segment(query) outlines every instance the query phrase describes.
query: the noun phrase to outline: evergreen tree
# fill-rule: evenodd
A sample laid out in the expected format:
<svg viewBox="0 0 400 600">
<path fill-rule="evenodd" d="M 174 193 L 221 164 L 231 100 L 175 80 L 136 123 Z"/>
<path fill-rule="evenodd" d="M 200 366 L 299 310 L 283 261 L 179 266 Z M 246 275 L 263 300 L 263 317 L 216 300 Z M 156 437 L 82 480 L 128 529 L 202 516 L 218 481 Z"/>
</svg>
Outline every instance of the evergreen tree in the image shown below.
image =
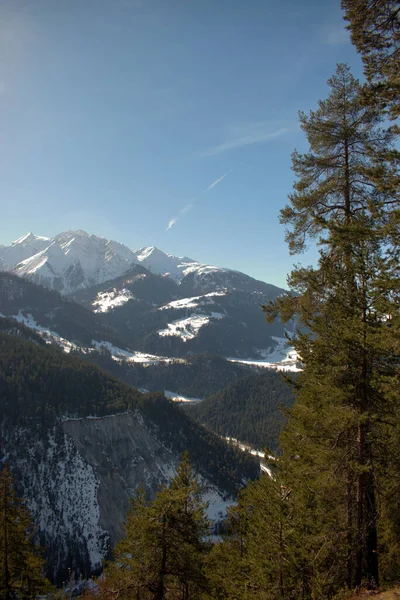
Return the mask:
<svg viewBox="0 0 400 600">
<path fill-rule="evenodd" d="M 351 40 L 361 54 L 364 64 L 364 72 L 371 87 L 369 96 L 369 100 L 379 101 L 381 106 L 389 109 L 389 116 L 396 119 L 400 114 L 400 5 L 399 0 L 342 0 L 342 7 L 345 12 L 345 18 L 349 23 L 348 27 L 351 32 Z"/>
<path fill-rule="evenodd" d="M 0 475 L 0 600 L 7 600 L 36 598 L 38 594 L 49 590 L 50 584 L 44 577 L 42 573 L 45 562 L 36 554 L 32 541 L 33 530 L 28 510 L 21 500 L 17 498 L 14 488 L 13 481 L 8 465 L 6 465 Z"/>
<path fill-rule="evenodd" d="M 284 320 L 296 314 L 311 333 L 300 333 L 293 344 L 304 362 L 304 371 L 297 385 L 297 400 L 282 442 L 286 476 L 293 486 L 301 506 L 310 507 L 319 518 L 320 534 L 312 528 L 303 530 L 310 543 L 310 572 L 313 578 L 311 590 L 321 583 L 320 598 L 346 583 L 351 588 L 365 582 L 375 586 L 379 580 L 378 561 L 378 518 L 377 495 L 383 459 L 381 441 L 395 423 L 395 400 L 386 391 L 395 376 L 399 310 L 397 278 L 390 270 L 398 253 L 398 154 L 393 147 L 393 132 L 379 128 L 383 118 L 378 108 L 362 102 L 360 83 L 353 78 L 346 65 L 338 65 L 336 73 L 329 81 L 331 92 L 327 100 L 319 102 L 318 111 L 300 115 L 301 126 L 307 137 L 311 149 L 303 155 L 293 152 L 293 167 L 297 177 L 289 205 L 281 212 L 281 222 L 289 226 L 287 239 L 291 253 L 302 252 L 308 239 L 317 239 L 321 247 L 318 268 L 295 268 L 288 282 L 297 295 L 279 298 L 276 303 L 265 308 L 270 320 L 280 314 Z"/>
<path fill-rule="evenodd" d="M 207 563 L 207 574 L 210 581 L 211 597 L 222 599 L 226 598 L 239 600 L 305 597 L 301 593 L 304 577 L 302 557 L 305 550 L 302 545 L 296 543 L 297 531 L 295 527 L 294 510 L 291 490 L 282 484 L 280 477 L 265 474 L 259 480 L 248 485 L 239 495 L 238 504 L 230 510 L 226 524 L 227 534 L 222 541 L 215 544 Z"/>
<path fill-rule="evenodd" d="M 105 581 L 102 589 L 106 597 L 131 598 L 160 600 L 170 598 L 180 598 L 184 600 L 199 598 L 206 587 L 206 580 L 204 574 L 204 560 L 209 547 L 208 536 L 211 527 L 205 514 L 205 505 L 201 499 L 199 484 L 192 471 L 186 452 L 170 487 L 162 486 L 153 502 L 146 501 L 143 490 L 139 490 L 132 502 L 126 525 L 126 536 L 117 546 L 114 553 L 115 562 L 109 564 L 105 570 Z"/>
</svg>

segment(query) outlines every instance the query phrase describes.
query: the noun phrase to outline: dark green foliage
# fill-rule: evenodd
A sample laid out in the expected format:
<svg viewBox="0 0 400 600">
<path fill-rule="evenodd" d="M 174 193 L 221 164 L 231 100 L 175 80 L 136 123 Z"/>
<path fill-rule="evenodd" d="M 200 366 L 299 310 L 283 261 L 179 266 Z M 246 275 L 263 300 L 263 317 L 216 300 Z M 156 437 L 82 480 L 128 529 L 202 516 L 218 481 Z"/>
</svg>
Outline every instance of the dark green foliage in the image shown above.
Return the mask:
<svg viewBox="0 0 400 600">
<path fill-rule="evenodd" d="M 121 411 L 135 408 L 141 400 L 141 394 L 114 378 L 103 373 L 98 367 L 86 364 L 76 358 L 70 357 L 59 350 L 30 343 L 19 337 L 0 332 L 0 409 L 2 417 L 15 424 L 33 417 L 50 425 L 57 416 L 86 416 L 92 414 L 103 415 L 113 411 Z"/>
<path fill-rule="evenodd" d="M 64 416 L 99 416 L 129 410 L 139 409 L 157 438 L 178 454 L 188 449 L 200 473 L 209 478 L 229 494 L 234 494 L 246 479 L 258 477 L 259 468 L 253 457 L 246 457 L 238 450 L 230 448 L 219 438 L 196 423 L 175 404 L 164 397 L 162 393 L 145 395 L 94 366 L 67 355 L 58 349 L 40 346 L 26 341 L 19 336 L 0 333 L 0 412 L 2 419 L 6 419 L 10 427 L 23 423 L 39 423 L 46 429 L 52 426 L 57 418 Z"/>
<path fill-rule="evenodd" d="M 256 479 L 259 474 L 259 464 L 255 458 L 232 447 L 205 428 L 200 426 L 193 420 L 176 404 L 168 400 L 159 394 L 148 394 L 140 409 L 149 422 L 155 424 L 158 428 L 157 436 L 166 447 L 170 448 L 176 453 L 181 453 L 187 450 L 191 457 L 194 467 L 204 476 L 211 479 L 220 489 L 224 490 L 229 494 L 235 495 L 247 479 Z"/>
<path fill-rule="evenodd" d="M 293 394 L 288 384 L 280 373 L 266 369 L 263 373 L 250 375 L 230 384 L 219 392 L 207 398 L 203 402 L 187 407 L 187 412 L 210 429 L 219 435 L 233 437 L 254 447 L 261 449 L 268 447 L 271 451 L 276 452 L 278 447 L 278 438 L 285 420 L 283 409 L 291 406 L 293 402 Z"/>
<path fill-rule="evenodd" d="M 329 81 L 331 92 L 327 100 L 320 102 L 318 111 L 300 115 L 301 124 L 311 147 L 306 154 L 293 153 L 293 168 L 297 176 L 289 206 L 282 211 L 282 222 L 288 225 L 287 239 L 292 253 L 302 251 L 310 238 L 318 241 L 321 248 L 318 268 L 296 268 L 290 276 L 290 285 L 299 295 L 279 298 L 275 304 L 266 308 L 270 319 L 279 313 L 284 320 L 295 313 L 312 334 L 300 333 L 293 343 L 305 366 L 297 386 L 295 404 L 282 440 L 283 457 L 279 464 L 286 483 L 293 491 L 300 520 L 311 507 L 317 530 L 304 521 L 296 526 L 308 550 L 303 572 L 310 574 L 309 590 L 318 589 L 318 597 L 328 597 L 343 586 L 376 585 L 379 579 L 378 558 L 382 548 L 378 541 L 381 528 L 385 528 L 382 509 L 378 508 L 378 500 L 386 505 L 382 492 L 387 486 L 385 463 L 393 460 L 386 455 L 383 440 L 392 440 L 398 416 L 398 400 L 392 392 L 398 366 L 399 303 L 397 226 L 398 196 L 398 154 L 393 147 L 393 132 L 380 128 L 383 118 L 376 106 L 363 103 L 360 84 L 353 78 L 345 65 L 339 65 L 336 74 Z"/>
<path fill-rule="evenodd" d="M 125 347 L 126 345 L 114 330 L 101 322 L 97 315 L 81 306 L 64 298 L 57 292 L 18 277 L 9 273 L 0 273 L 0 313 L 6 316 L 16 316 L 20 311 L 25 315 L 30 314 L 40 326 L 55 332 L 66 339 L 79 345 L 92 346 L 92 340 L 107 341 L 119 347 Z"/>
<path fill-rule="evenodd" d="M 50 590 L 50 585 L 43 575 L 44 561 L 39 555 L 32 542 L 32 537 L 35 532 L 30 520 L 29 512 L 21 499 L 17 498 L 14 488 L 14 482 L 7 464 L 0 473 L 0 600 L 34 599 L 40 594 Z"/>
<path fill-rule="evenodd" d="M 207 588 L 207 582 L 204 572 L 204 562 L 210 547 L 209 536 L 211 526 L 205 514 L 206 505 L 201 501 L 201 492 L 198 481 L 194 476 L 186 453 L 170 486 L 161 488 L 152 502 L 147 502 L 141 489 L 132 501 L 126 524 L 126 536 L 117 546 L 114 553 L 115 561 L 106 567 L 100 588 L 102 597 L 111 598 L 146 600 L 158 600 L 180 598 L 184 600 L 199 599 Z"/>
<path fill-rule="evenodd" d="M 113 360 L 110 353 L 106 350 L 101 352 L 93 352 L 86 354 L 79 352 L 71 353 L 89 362 L 96 364 L 111 374 L 136 387 L 146 389 L 150 391 L 159 391 L 168 390 L 191 397 L 202 398 L 217 392 L 230 383 L 255 371 L 252 367 L 228 361 L 220 357 L 208 354 L 189 356 L 184 360 L 179 359 L 171 362 L 162 362 L 146 365 L 138 363 L 124 363 Z"/>
<path fill-rule="evenodd" d="M 12 318 L 4 318 L 0 317 L 0 332 L 18 336 L 27 341 L 33 342 L 38 345 L 43 347 L 47 347 L 46 341 L 38 334 L 34 331 L 23 324 L 18 322 Z"/>
<path fill-rule="evenodd" d="M 342 0 L 342 7 L 345 12 L 345 18 L 349 23 L 348 27 L 351 32 L 351 40 L 361 54 L 364 65 L 364 72 L 370 85 L 366 95 L 367 101 L 378 102 L 379 106 L 384 109 L 389 108 L 389 116 L 396 119 L 400 113 L 400 5 L 398 0 Z"/>
</svg>

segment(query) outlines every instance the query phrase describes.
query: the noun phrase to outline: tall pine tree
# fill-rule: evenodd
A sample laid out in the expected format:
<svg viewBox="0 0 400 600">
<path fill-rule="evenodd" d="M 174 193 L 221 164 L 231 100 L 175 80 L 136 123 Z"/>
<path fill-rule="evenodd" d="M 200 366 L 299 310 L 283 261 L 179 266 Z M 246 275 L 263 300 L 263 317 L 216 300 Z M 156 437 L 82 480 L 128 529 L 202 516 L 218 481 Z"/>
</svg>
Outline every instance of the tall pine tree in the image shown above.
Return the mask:
<svg viewBox="0 0 400 600">
<path fill-rule="evenodd" d="M 291 253 L 301 252 L 311 238 L 321 245 L 318 268 L 295 268 L 288 281 L 297 295 L 284 297 L 265 309 L 270 320 L 280 314 L 284 320 L 296 313 L 300 321 L 311 333 L 300 333 L 294 344 L 304 362 L 304 371 L 298 384 L 297 400 L 282 443 L 289 478 L 292 471 L 293 482 L 305 507 L 312 506 L 315 514 L 321 516 L 321 535 L 314 536 L 315 563 L 311 566 L 315 584 L 319 576 L 326 594 L 346 583 L 350 588 L 361 584 L 376 585 L 379 580 L 378 557 L 378 496 L 382 457 L 381 441 L 388 427 L 394 426 L 396 410 L 393 397 L 384 392 L 396 374 L 395 333 L 399 309 L 395 280 L 387 266 L 398 252 L 395 215 L 399 208 L 398 183 L 398 155 L 393 146 L 393 131 L 381 128 L 383 117 L 377 107 L 362 102 L 360 84 L 352 76 L 347 66 L 338 64 L 336 73 L 328 82 L 331 89 L 330 96 L 308 115 L 300 113 L 300 122 L 310 145 L 306 154 L 293 153 L 293 169 L 297 177 L 289 205 L 281 211 L 281 222 L 288 226 L 287 239 Z"/>
<path fill-rule="evenodd" d="M 202 593 L 207 588 L 204 572 L 204 561 L 209 548 L 208 538 L 210 531 L 210 525 L 205 513 L 206 506 L 201 499 L 199 483 L 192 472 L 187 453 L 185 453 L 170 487 L 165 486 L 161 488 L 152 502 L 146 501 L 143 490 L 139 490 L 132 502 L 126 524 L 126 537 L 115 547 L 114 560 L 105 569 L 102 591 L 106 598 L 157 600 L 178 598 L 185 600 L 200 598 Z"/>
</svg>

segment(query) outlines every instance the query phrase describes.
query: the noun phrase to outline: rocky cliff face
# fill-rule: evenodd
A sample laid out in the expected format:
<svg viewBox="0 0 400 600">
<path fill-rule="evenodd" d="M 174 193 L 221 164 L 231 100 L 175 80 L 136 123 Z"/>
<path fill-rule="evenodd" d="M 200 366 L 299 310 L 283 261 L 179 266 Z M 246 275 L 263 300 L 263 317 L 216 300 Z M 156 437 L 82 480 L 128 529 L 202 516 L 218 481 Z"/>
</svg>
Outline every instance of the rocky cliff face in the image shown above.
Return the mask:
<svg viewBox="0 0 400 600">
<path fill-rule="evenodd" d="M 100 569 L 102 561 L 123 533 L 123 525 L 130 498 L 141 483 L 151 498 L 160 485 L 167 482 L 173 477 L 179 458 L 163 446 L 145 425 L 139 412 L 115 415 L 64 420 L 48 431 L 37 425 L 32 428 L 17 428 L 10 432 L 5 423 L 1 432 L 1 453 L 10 463 L 16 480 L 18 493 L 26 499 L 34 521 L 38 525 L 40 538 L 46 549 L 49 576 L 55 581 L 61 582 L 67 578 L 68 567 L 88 577 Z M 224 505 L 225 500 L 215 487 L 203 480 L 205 497 L 211 502 L 210 514 L 214 516 Z"/>
</svg>

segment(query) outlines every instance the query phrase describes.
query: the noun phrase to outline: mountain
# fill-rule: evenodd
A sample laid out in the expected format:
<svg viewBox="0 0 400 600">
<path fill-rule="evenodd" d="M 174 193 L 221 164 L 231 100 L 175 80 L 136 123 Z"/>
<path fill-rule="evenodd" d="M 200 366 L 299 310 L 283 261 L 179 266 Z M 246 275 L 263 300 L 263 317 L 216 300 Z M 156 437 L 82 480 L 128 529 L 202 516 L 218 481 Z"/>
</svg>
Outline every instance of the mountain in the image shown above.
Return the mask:
<svg viewBox="0 0 400 600">
<path fill-rule="evenodd" d="M 13 317 L 18 321 L 39 332 L 50 342 L 56 343 L 64 348 L 68 352 L 76 346 L 92 346 L 93 340 L 101 340 L 123 348 L 126 346 L 117 333 L 99 319 L 97 315 L 78 304 L 70 301 L 55 291 L 33 283 L 10 273 L 0 273 L 0 316 Z"/>
<path fill-rule="evenodd" d="M 285 331 L 294 332 L 295 322 L 266 324 L 260 306 L 276 299 L 286 290 L 258 280 L 238 271 L 202 264 L 187 257 L 175 257 L 152 246 L 133 251 L 121 244 L 79 230 L 62 233 L 51 239 L 43 238 L 29 234 L 19 239 L 10 247 L 0 248 L 0 257 L 6 265 L 7 270 L 25 279 L 59 291 L 71 300 L 82 305 L 96 315 L 97 323 L 101 323 L 120 340 L 113 345 L 159 356 L 183 357 L 201 353 L 206 353 L 234 359 L 271 362 L 287 361 L 283 348 Z M 99 338 L 97 332 L 91 338 L 100 342 L 110 342 L 109 337 Z M 278 361 L 271 359 L 278 347 L 280 351 Z"/>
<path fill-rule="evenodd" d="M 154 246 L 144 247 L 138 250 L 131 250 L 125 245 L 89 234 L 82 230 L 61 232 L 53 238 L 40 237 L 30 233 L 23 236 L 8 247 L 0 246 L 0 258 L 3 268 L 64 293 L 69 293 L 113 279 L 123 274 L 133 264 L 140 265 L 152 274 L 167 276 L 178 283 L 183 283 L 184 293 L 200 291 L 204 293 L 220 288 L 243 288 L 243 281 L 247 278 L 248 291 L 267 286 L 259 281 L 254 289 L 254 279 L 232 270 L 203 264 L 188 257 L 178 257 L 165 253 Z"/>
<path fill-rule="evenodd" d="M 25 498 L 34 522 L 38 525 L 40 539 L 45 548 L 49 576 L 59 583 L 67 578 L 69 567 L 87 577 L 100 569 L 101 563 L 120 536 L 129 500 L 139 485 L 143 485 L 148 495 L 153 496 L 160 485 L 172 479 L 182 451 L 188 449 L 195 470 L 201 478 L 205 497 L 211 501 L 210 514 L 216 516 L 247 479 L 259 476 L 259 465 L 248 456 L 231 448 L 223 441 L 200 426 L 175 404 L 159 394 L 144 395 L 92 365 L 87 364 L 56 349 L 26 338 L 29 334 L 24 326 L 3 320 L 4 326 L 0 336 L 0 462 L 9 461 L 16 482 L 18 494 Z"/>
<path fill-rule="evenodd" d="M 255 372 L 256 367 L 244 365 L 240 363 L 228 361 L 220 357 L 206 354 L 188 356 L 184 359 L 151 361 L 146 363 L 140 362 L 117 360 L 106 350 L 101 350 L 97 352 L 81 353 L 77 349 L 74 353 L 82 359 L 97 365 L 114 376 L 138 388 L 150 391 L 163 391 L 167 394 L 174 394 L 183 398 L 202 399 L 221 390 L 231 383 Z"/>
<path fill-rule="evenodd" d="M 270 354 L 281 342 L 285 335 L 285 330 L 294 331 L 295 324 L 291 322 L 284 326 L 279 322 L 267 325 L 260 306 L 284 293 L 283 289 L 255 280 L 244 274 L 222 270 L 213 272 L 206 270 L 186 275 L 179 284 L 169 277 L 157 275 L 144 271 L 129 272 L 115 279 L 84 290 L 77 291 L 69 297 L 95 312 L 103 322 L 123 336 L 129 345 L 142 352 L 165 356 L 181 357 L 202 353 L 212 354 L 230 358 L 268 360 Z M 278 360 L 283 360 L 288 351 Z"/>
<path fill-rule="evenodd" d="M 121 275 L 133 264 L 141 265 L 156 275 L 167 275 L 173 280 L 178 282 L 188 273 L 205 267 L 196 261 L 186 257 L 177 257 L 167 254 L 152 246 L 133 251 L 126 246 L 117 242 L 89 234 L 82 230 L 62 232 L 53 238 L 46 238 L 29 233 L 16 240 L 10 247 L 0 246 L 0 267 L 65 294 L 110 280 Z"/>
<path fill-rule="evenodd" d="M 37 236 L 29 232 L 28 234 L 24 235 L 15 241 L 9 247 L 1 246 L 0 249 L 0 262 L 3 269 L 8 270 L 13 269 L 18 263 L 35 255 L 45 249 L 50 244 L 50 239 L 45 237 Z"/>
<path fill-rule="evenodd" d="M 276 453 L 278 446 L 278 438 L 285 420 L 284 414 L 281 409 L 291 407 L 294 401 L 293 393 L 281 374 L 271 370 L 265 370 L 261 373 L 252 374 L 231 383 L 223 389 L 207 398 L 200 403 L 187 406 L 187 412 L 212 431 L 223 437 L 232 437 L 261 450 L 266 447 Z"/>
</svg>

